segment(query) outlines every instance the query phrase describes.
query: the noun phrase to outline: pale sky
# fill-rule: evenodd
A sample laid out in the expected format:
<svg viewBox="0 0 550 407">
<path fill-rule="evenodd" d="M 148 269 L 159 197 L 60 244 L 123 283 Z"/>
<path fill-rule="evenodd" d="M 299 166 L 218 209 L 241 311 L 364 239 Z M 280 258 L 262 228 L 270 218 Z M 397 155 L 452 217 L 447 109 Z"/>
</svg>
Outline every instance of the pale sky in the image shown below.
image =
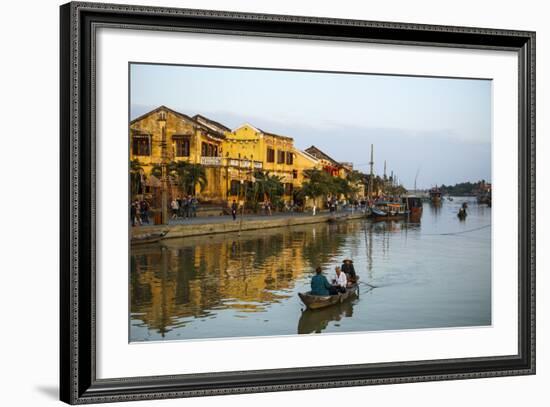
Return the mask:
<svg viewBox="0 0 550 407">
<path fill-rule="evenodd" d="M 296 148 L 305 149 L 313 144 L 338 161 L 353 162 L 357 170 L 368 172 L 370 144 L 374 144 L 375 173 L 383 174 L 384 159 L 387 161 L 388 173 L 393 170 L 405 186 L 411 188 L 418 171 L 417 186 L 421 188 L 466 181 L 491 180 L 491 158 L 492 92 L 490 80 L 433 78 L 355 74 L 349 74 L 159 65 L 131 64 L 130 118 L 132 119 L 163 104 L 190 116 L 201 114 L 232 128 L 247 122 L 266 131 L 293 137 Z"/>
</svg>

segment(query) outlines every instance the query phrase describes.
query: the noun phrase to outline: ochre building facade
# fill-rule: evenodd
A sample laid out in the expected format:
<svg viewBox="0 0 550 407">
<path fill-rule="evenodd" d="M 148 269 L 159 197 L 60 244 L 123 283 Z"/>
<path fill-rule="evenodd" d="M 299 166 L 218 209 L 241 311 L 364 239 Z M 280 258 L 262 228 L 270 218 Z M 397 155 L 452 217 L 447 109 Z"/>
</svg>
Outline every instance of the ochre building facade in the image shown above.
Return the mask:
<svg viewBox="0 0 550 407">
<path fill-rule="evenodd" d="M 242 185 L 247 182 L 253 182 L 256 170 L 280 177 L 284 187 L 283 199 L 290 201 L 296 188 L 300 187 L 304 181 L 304 171 L 312 168 L 328 170 L 335 176 L 344 176 L 349 169 L 333 160 L 328 161 L 318 149 L 313 147 L 305 151 L 295 148 L 293 138 L 265 131 L 250 124 L 244 124 L 233 130 L 201 115 L 189 116 L 164 106 L 161 106 L 131 121 L 130 126 L 130 160 L 139 162 L 144 176 L 146 193 L 152 193 L 153 189 L 160 186 L 160 180 L 152 174 L 153 168 L 163 163 L 183 161 L 204 166 L 207 182 L 203 190 L 197 190 L 198 197 L 202 202 L 225 203 L 241 199 Z M 170 189 L 170 199 L 181 195 L 181 190 L 171 184 Z"/>
</svg>

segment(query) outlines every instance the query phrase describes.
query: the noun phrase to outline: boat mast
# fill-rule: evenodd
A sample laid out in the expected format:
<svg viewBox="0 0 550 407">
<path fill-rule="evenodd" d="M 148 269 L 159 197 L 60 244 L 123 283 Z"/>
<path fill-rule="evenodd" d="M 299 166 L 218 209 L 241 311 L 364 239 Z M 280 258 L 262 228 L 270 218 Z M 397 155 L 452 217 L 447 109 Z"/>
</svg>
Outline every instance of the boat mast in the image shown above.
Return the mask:
<svg viewBox="0 0 550 407">
<path fill-rule="evenodd" d="M 369 202 L 372 198 L 373 186 L 373 167 L 374 163 L 373 158 L 373 144 L 371 144 L 371 152 L 369 166 L 370 164 L 370 171 L 368 189 L 368 198 Z"/>
</svg>

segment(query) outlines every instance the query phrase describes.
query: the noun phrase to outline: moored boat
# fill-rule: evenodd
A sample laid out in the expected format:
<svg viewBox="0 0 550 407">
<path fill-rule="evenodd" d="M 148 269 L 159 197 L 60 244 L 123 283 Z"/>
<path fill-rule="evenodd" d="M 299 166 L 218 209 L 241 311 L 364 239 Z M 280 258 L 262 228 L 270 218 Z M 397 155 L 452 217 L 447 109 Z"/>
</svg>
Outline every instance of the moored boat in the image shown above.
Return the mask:
<svg viewBox="0 0 550 407">
<path fill-rule="evenodd" d="M 313 310 L 327 307 L 333 305 L 341 303 L 358 295 L 358 280 L 356 283 L 346 289 L 345 293 L 340 293 L 333 295 L 321 296 L 315 295 L 311 295 L 310 291 L 303 293 L 298 293 L 298 295 L 304 304 L 309 309 Z"/>
<path fill-rule="evenodd" d="M 409 211 L 409 216 L 413 221 L 417 221 L 421 218 L 423 210 L 423 203 L 421 198 L 416 196 L 407 196 L 403 198 L 403 202 Z"/>
<path fill-rule="evenodd" d="M 405 203 L 384 201 L 378 201 L 371 209 L 371 217 L 376 220 L 386 220 L 403 219 L 409 214 L 409 210 L 406 209 Z"/>
<path fill-rule="evenodd" d="M 163 231 L 161 232 L 145 233 L 133 236 L 132 236 L 131 240 L 131 244 L 136 245 L 134 244 L 139 244 L 154 243 L 160 241 L 167 233 L 167 231 Z"/>
<path fill-rule="evenodd" d="M 429 191 L 431 201 L 435 204 L 440 204 L 441 202 L 441 198 L 442 194 L 440 189 L 436 186 Z"/>
</svg>

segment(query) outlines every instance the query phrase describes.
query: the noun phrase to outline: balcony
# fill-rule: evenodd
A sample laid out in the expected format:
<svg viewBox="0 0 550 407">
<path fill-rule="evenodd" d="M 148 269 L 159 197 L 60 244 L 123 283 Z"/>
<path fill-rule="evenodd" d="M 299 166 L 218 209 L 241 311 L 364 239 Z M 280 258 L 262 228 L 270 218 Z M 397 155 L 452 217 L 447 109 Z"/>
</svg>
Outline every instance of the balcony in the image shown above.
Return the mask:
<svg viewBox="0 0 550 407">
<path fill-rule="evenodd" d="M 222 164 L 222 158 L 220 157 L 212 157 L 204 156 L 202 157 L 201 158 L 201 164 L 207 166 L 221 166 Z"/>
<path fill-rule="evenodd" d="M 231 167 L 235 167 L 247 169 L 251 169 L 251 166 L 252 168 L 261 170 L 263 167 L 263 163 L 260 161 L 253 161 L 245 159 L 228 159 L 227 163 Z"/>
</svg>

